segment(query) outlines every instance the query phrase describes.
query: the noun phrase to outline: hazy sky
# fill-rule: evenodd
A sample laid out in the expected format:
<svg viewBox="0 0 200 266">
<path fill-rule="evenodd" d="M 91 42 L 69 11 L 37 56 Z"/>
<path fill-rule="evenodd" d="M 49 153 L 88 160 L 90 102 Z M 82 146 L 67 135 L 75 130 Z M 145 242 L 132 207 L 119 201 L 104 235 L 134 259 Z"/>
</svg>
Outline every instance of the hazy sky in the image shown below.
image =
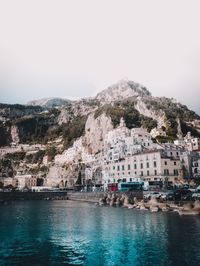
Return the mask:
<svg viewBox="0 0 200 266">
<path fill-rule="evenodd" d="M 200 0 L 136 0 L 49 0 L 0 0 L 0 102 L 21 103 L 26 103 L 28 100 L 51 96 L 74 98 L 88 96 L 93 96 L 97 92 L 125 77 L 143 84 L 156 96 L 174 97 L 200 113 L 200 106 L 199 102 L 200 94 L 200 4 Z"/>
</svg>

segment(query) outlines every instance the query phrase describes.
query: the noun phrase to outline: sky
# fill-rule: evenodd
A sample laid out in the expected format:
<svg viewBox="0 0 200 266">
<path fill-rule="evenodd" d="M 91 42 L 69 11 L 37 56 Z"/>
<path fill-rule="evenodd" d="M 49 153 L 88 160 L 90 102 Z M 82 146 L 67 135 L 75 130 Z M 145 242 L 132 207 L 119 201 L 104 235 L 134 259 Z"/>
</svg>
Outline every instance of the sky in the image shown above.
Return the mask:
<svg viewBox="0 0 200 266">
<path fill-rule="evenodd" d="M 199 32 L 200 18 L 199 14 L 200 6 L 200 0 L 82 0 L 0 0 L 0 102 L 11 103 L 25 103 L 30 100 L 46 97 L 63 97 L 73 99 L 91 96 L 124 78 L 138 82 L 147 87 L 154 96 L 164 96 L 177 99 L 200 114 L 200 36 Z"/>
</svg>

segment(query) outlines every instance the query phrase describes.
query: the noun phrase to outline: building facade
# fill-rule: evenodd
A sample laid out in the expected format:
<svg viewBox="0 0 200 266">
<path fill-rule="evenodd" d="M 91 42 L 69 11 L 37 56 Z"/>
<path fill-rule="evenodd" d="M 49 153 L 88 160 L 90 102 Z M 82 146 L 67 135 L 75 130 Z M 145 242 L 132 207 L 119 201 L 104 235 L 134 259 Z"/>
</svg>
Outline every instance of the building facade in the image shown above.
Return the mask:
<svg viewBox="0 0 200 266">
<path fill-rule="evenodd" d="M 162 150 L 156 150 L 154 151 L 148 151 L 136 154 L 132 156 L 129 156 L 122 160 L 110 162 L 105 162 L 103 169 L 103 180 L 104 188 L 106 188 L 109 183 L 130 182 L 134 181 L 137 177 L 144 181 L 147 181 L 153 184 L 159 182 L 163 184 L 166 182 L 170 182 L 172 185 L 177 179 L 181 178 L 181 167 L 180 160 L 175 158 L 169 158 L 164 155 Z"/>
</svg>

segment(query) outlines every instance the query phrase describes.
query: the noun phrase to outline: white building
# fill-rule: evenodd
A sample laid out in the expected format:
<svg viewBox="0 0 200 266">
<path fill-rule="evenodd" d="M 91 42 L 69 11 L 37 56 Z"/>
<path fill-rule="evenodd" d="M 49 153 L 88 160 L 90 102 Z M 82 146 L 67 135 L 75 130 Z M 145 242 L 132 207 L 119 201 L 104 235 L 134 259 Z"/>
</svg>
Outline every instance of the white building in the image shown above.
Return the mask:
<svg viewBox="0 0 200 266">
<path fill-rule="evenodd" d="M 84 142 L 82 137 L 81 137 L 74 142 L 73 146 L 64 151 L 63 154 L 59 154 L 55 156 L 54 160 L 56 164 L 58 164 L 62 165 L 65 163 L 77 163 L 75 162 L 80 161 L 83 163 L 89 163 L 95 161 L 95 156 L 91 154 L 89 154 L 86 147 L 85 147 L 83 142 Z"/>
<path fill-rule="evenodd" d="M 153 143 L 151 136 L 146 130 L 142 128 L 138 128 L 128 129 L 125 124 L 125 123 L 122 117 L 120 121 L 120 126 L 117 128 L 112 130 L 106 134 L 103 147 L 104 159 L 106 161 L 112 162 L 113 161 L 117 161 L 123 159 L 125 159 L 126 156 L 130 156 L 134 154 L 138 153 L 144 150 L 148 150 L 158 148 L 158 144 Z"/>
<path fill-rule="evenodd" d="M 199 150 L 200 148 L 200 139 L 196 137 L 192 137 L 191 132 L 188 132 L 186 136 L 184 138 L 186 148 L 190 151 L 192 151 Z"/>
</svg>

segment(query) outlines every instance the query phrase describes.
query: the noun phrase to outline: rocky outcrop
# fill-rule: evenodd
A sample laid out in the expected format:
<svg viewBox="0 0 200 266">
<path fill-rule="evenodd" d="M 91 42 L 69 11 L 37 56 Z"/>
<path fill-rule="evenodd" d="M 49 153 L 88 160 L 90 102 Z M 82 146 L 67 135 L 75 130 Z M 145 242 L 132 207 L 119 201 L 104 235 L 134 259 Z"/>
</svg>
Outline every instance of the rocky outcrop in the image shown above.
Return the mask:
<svg viewBox="0 0 200 266">
<path fill-rule="evenodd" d="M 11 125 L 11 134 L 12 142 L 17 143 L 15 144 L 19 144 L 20 140 L 19 135 L 19 130 L 17 126 L 13 125 L 12 127 Z"/>
<path fill-rule="evenodd" d="M 96 154 L 94 153 L 98 153 L 101 149 L 102 142 L 104 138 L 104 137 L 108 131 L 112 130 L 113 128 L 112 122 L 110 117 L 106 116 L 106 114 L 104 113 L 99 116 L 95 119 L 94 114 L 95 113 L 91 113 L 88 117 L 85 127 L 85 138 L 86 144 L 91 153 Z"/>
<path fill-rule="evenodd" d="M 177 118 L 176 121 L 178 126 L 177 127 L 177 137 L 181 139 L 183 137 L 183 133 L 181 129 L 181 122 L 179 118 Z"/>
<path fill-rule="evenodd" d="M 94 111 L 98 108 L 98 102 L 92 99 L 82 99 L 82 100 L 71 102 L 71 104 L 66 107 L 61 108 L 60 110 L 60 114 L 58 118 L 58 124 L 60 125 L 64 123 L 67 123 L 75 117 L 82 116 L 86 116 L 90 113 Z"/>
<path fill-rule="evenodd" d="M 71 114 L 68 109 L 64 108 L 62 108 L 59 116 L 58 117 L 58 124 L 61 125 L 65 123 L 68 123 L 69 122 L 71 118 Z"/>
<path fill-rule="evenodd" d="M 153 118 L 153 119 L 157 121 L 158 128 L 161 128 L 163 126 L 167 128 L 168 126 L 169 128 L 169 123 L 168 123 L 165 112 L 162 110 L 161 109 L 158 111 L 153 110 L 153 108 L 148 108 L 145 103 L 141 97 L 140 96 L 137 100 L 137 103 L 135 105 L 136 110 L 141 114 L 147 117 Z"/>
<path fill-rule="evenodd" d="M 74 165 L 62 165 L 62 166 L 57 164 L 55 165 L 52 164 L 49 168 L 48 175 L 47 173 L 46 180 L 46 186 L 50 186 L 57 187 L 55 186 L 64 187 L 73 187 L 77 180 L 78 176 L 78 169 L 74 169 L 78 167 Z"/>
</svg>

